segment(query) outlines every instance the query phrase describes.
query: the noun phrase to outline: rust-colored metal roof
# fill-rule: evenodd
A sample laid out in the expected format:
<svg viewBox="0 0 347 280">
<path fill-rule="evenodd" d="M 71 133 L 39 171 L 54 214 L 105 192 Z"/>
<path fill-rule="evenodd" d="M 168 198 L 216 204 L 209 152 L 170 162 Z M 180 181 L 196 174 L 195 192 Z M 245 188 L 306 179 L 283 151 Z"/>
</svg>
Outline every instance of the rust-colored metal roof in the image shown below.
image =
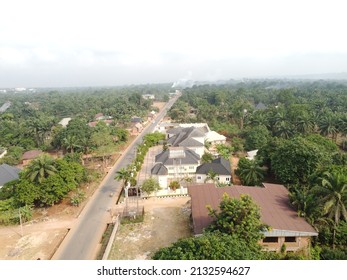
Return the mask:
<svg viewBox="0 0 347 280">
<path fill-rule="evenodd" d="M 304 218 L 300 217 L 291 205 L 288 196 L 288 190 L 282 185 L 264 183 L 262 187 L 257 187 L 235 186 L 218 188 L 213 184 L 198 184 L 189 186 L 188 192 L 191 197 L 192 213 L 194 232 L 196 234 L 201 234 L 204 228 L 208 226 L 212 222 L 212 218 L 208 216 L 208 211 L 206 206 L 209 205 L 214 209 L 219 209 L 220 202 L 224 193 L 227 193 L 230 197 L 239 198 L 241 194 L 246 194 L 250 195 L 255 203 L 260 207 L 261 213 L 261 218 L 262 222 L 268 225 L 273 229 L 279 230 L 308 233 L 312 233 L 316 234 L 316 232 L 312 226 L 306 222 Z"/>
<path fill-rule="evenodd" d="M 25 152 L 22 156 L 22 160 L 28 160 L 33 159 L 37 157 L 41 154 L 42 154 L 42 151 L 40 150 L 33 150 Z"/>
</svg>

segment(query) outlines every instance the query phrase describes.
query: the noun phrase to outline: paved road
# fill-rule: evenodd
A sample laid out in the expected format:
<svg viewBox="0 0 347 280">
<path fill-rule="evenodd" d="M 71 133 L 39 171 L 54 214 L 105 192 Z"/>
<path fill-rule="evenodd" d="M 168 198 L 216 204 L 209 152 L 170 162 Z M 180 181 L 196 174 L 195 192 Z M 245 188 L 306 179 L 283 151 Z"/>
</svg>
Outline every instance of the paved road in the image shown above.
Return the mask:
<svg viewBox="0 0 347 280">
<path fill-rule="evenodd" d="M 121 157 L 105 177 L 91 199 L 82 212 L 76 223 L 69 232 L 64 240 L 52 258 L 56 260 L 90 260 L 95 259 L 98 245 L 101 239 L 107 223 L 110 219 L 110 214 L 109 210 L 114 204 L 116 198 L 109 195 L 112 193 L 117 193 L 121 187 L 121 182 L 116 181 L 114 178 L 117 171 L 131 163 L 135 157 L 136 148 L 138 144 L 141 144 L 143 135 L 153 131 L 155 127 L 163 118 L 168 110 L 179 97 L 173 97 L 166 105 L 156 118 L 154 122 L 147 126 L 126 150 Z"/>
</svg>

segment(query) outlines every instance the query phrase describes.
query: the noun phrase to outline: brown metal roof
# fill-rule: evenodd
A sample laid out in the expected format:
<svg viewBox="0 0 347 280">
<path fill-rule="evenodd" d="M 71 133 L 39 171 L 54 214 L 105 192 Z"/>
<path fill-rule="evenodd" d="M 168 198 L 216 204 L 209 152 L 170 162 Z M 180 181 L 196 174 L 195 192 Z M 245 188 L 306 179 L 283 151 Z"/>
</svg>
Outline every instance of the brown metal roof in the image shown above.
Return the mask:
<svg viewBox="0 0 347 280">
<path fill-rule="evenodd" d="M 40 150 L 33 150 L 25 152 L 22 156 L 22 160 L 26 160 L 33 159 L 37 157 L 41 154 L 42 154 L 42 151 Z"/>
<path fill-rule="evenodd" d="M 227 193 L 230 197 L 239 198 L 241 194 L 246 194 L 250 195 L 256 204 L 260 207 L 261 213 L 261 218 L 262 222 L 268 225 L 273 229 L 280 230 L 300 232 L 316 233 L 313 227 L 306 222 L 305 219 L 298 216 L 296 211 L 291 206 L 288 195 L 288 190 L 282 185 L 263 183 L 264 187 L 257 187 L 235 186 L 218 188 L 213 184 L 199 184 L 189 186 L 188 191 L 191 198 L 192 212 L 194 231 L 195 234 L 201 234 L 204 228 L 208 226 L 212 222 L 212 218 L 208 216 L 208 211 L 206 207 L 208 205 L 217 210 L 224 193 Z"/>
</svg>

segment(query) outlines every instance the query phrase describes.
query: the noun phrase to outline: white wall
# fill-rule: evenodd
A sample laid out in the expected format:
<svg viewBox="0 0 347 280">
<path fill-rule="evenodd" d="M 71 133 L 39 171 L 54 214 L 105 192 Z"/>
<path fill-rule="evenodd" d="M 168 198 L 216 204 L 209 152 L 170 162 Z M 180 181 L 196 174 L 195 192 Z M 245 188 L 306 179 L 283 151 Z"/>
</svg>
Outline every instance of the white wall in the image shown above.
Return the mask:
<svg viewBox="0 0 347 280">
<path fill-rule="evenodd" d="M 229 175 L 220 175 L 218 176 L 219 178 L 218 182 L 228 184 L 232 183 L 231 182 L 231 176 Z M 205 183 L 205 178 L 206 180 L 207 175 L 203 174 L 196 174 L 196 183 Z M 207 183 L 211 183 L 212 182 L 211 180 Z"/>
</svg>

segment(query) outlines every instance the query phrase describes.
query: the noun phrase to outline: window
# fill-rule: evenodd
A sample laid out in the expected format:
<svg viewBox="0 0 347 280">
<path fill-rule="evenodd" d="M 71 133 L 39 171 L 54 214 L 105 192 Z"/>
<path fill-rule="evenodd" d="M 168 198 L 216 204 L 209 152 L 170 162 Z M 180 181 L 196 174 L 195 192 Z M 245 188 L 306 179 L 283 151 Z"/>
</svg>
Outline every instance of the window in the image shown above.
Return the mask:
<svg viewBox="0 0 347 280">
<path fill-rule="evenodd" d="M 197 176 L 197 179 L 200 180 L 201 178 L 201 176 Z"/>
<path fill-rule="evenodd" d="M 193 170 L 194 168 L 194 166 L 189 166 L 189 169 Z"/>
<path fill-rule="evenodd" d="M 228 177 L 226 177 L 226 181 L 230 181 L 230 178 Z"/>
<path fill-rule="evenodd" d="M 291 243 L 296 242 L 296 237 L 285 237 L 285 242 Z"/>
<path fill-rule="evenodd" d="M 174 170 L 174 167 L 168 167 L 168 170 Z"/>
<path fill-rule="evenodd" d="M 278 243 L 278 237 L 266 237 L 263 239 L 263 243 Z"/>
</svg>

